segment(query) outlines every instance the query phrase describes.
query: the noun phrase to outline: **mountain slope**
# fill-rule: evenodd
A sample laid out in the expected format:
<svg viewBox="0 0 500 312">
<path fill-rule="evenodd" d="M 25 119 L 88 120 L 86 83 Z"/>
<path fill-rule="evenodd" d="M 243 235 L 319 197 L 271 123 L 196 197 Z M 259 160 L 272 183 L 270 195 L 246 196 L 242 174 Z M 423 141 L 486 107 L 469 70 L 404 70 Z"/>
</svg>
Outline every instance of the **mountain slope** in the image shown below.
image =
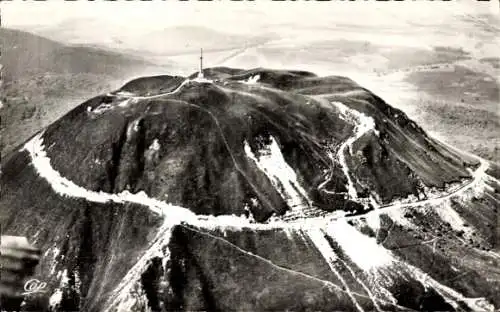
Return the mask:
<svg viewBox="0 0 500 312">
<path fill-rule="evenodd" d="M 427 310 L 491 310 L 499 306 L 500 272 L 494 268 L 499 259 L 497 225 L 500 183 L 494 166 L 481 159 L 460 152 L 433 139 L 403 113 L 346 77 L 319 77 L 310 72 L 255 69 L 210 68 L 204 71 L 205 79 L 164 75 L 133 80 L 118 90 L 88 100 L 30 139 L 3 163 L 1 208 L 0 220 L 6 233 L 30 237 L 46 251 L 38 276 L 49 284 L 50 293 L 37 299 L 26 299 L 26 306 L 50 305 L 57 310 L 101 311 L 282 309 L 384 311 Z M 40 228 L 38 220 L 47 220 Z"/>
</svg>

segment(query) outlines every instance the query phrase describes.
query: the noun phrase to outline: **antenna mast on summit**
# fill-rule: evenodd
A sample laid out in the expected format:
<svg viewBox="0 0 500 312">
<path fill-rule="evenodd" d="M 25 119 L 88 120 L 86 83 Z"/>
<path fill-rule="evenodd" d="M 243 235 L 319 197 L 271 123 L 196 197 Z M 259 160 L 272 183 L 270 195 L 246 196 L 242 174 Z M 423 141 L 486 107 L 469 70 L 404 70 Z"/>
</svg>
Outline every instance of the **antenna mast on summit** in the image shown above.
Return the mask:
<svg viewBox="0 0 500 312">
<path fill-rule="evenodd" d="M 200 65 L 198 77 L 201 78 L 203 78 L 203 50 L 201 47 L 200 52 Z"/>
</svg>

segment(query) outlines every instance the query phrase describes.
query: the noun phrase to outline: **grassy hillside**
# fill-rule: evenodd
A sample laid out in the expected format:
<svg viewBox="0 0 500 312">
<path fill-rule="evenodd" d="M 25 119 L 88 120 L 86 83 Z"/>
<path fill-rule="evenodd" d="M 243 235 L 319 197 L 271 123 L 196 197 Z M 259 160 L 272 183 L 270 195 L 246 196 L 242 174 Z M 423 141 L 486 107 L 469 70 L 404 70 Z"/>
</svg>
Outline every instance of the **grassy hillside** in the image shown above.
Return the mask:
<svg viewBox="0 0 500 312">
<path fill-rule="evenodd" d="M 0 33 L 0 42 L 2 53 L 3 77 L 4 81 L 0 98 L 3 105 L 0 109 L 2 120 L 0 131 L 0 149 L 3 154 L 7 154 L 18 144 L 40 129 L 55 120 L 89 96 L 116 88 L 133 75 L 142 72 L 153 65 L 143 60 L 125 55 L 98 49 L 80 46 L 69 46 L 38 36 L 23 31 L 1 28 Z"/>
<path fill-rule="evenodd" d="M 446 141 L 457 147 L 474 153 L 489 160 L 500 162 L 498 133 L 500 133 L 500 113 L 497 106 L 500 101 L 500 84 L 496 78 L 480 71 L 467 67 L 456 65 L 449 71 L 438 70 L 410 73 L 406 80 L 414 85 L 419 92 L 419 97 L 406 104 L 412 106 L 413 116 L 417 122 L 425 125 L 426 129 L 437 135 L 446 139 Z"/>
</svg>

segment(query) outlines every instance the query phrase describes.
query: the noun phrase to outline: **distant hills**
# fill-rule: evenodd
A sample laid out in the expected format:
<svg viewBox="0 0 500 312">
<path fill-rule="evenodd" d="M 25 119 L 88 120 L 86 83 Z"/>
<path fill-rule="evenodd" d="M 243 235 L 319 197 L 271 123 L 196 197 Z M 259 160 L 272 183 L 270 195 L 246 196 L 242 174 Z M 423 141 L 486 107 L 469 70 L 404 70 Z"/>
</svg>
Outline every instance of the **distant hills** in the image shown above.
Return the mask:
<svg viewBox="0 0 500 312">
<path fill-rule="evenodd" d="M 2 105 L 0 111 L 2 117 L 0 146 L 2 154 L 8 153 L 17 145 L 42 127 L 57 119 L 70 109 L 89 96 L 112 90 L 134 76 L 153 71 L 159 67 L 137 57 L 102 49 L 90 47 L 67 45 L 24 31 L 5 28 L 0 28 L 0 44 L 2 52 L 1 62 L 4 82 L 0 98 Z"/>
<path fill-rule="evenodd" d="M 2 63 L 4 66 L 4 78 L 7 82 L 24 78 L 28 75 L 44 72 L 79 74 L 86 73 L 110 75 L 114 76 L 118 74 L 122 74 L 132 68 L 136 68 L 153 65 L 143 60 L 138 58 L 101 49 L 81 46 L 70 46 L 39 36 L 20 30 L 2 28 L 0 31 L 0 43 L 2 47 Z"/>
<path fill-rule="evenodd" d="M 272 33 L 254 35 L 232 34 L 200 26 L 178 26 L 149 31 L 125 31 L 99 21 L 85 19 L 66 21 L 53 27 L 46 27 L 36 31 L 39 35 L 59 41 L 75 44 L 83 43 L 118 51 L 126 51 L 132 54 L 148 55 L 157 54 L 164 56 L 196 52 L 202 47 L 207 51 L 218 51 L 239 48 L 246 45 L 250 46 L 264 43 L 278 37 Z M 98 30 L 103 27 L 107 28 L 106 34 L 100 34 Z"/>
</svg>

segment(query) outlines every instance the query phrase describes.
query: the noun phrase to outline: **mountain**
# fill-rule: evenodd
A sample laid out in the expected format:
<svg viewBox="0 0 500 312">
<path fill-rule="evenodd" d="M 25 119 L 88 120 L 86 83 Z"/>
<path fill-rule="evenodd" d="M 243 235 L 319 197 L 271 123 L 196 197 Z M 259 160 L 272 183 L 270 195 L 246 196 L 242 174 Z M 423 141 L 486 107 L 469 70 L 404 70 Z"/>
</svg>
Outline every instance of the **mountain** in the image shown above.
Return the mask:
<svg viewBox="0 0 500 312">
<path fill-rule="evenodd" d="M 0 111 L 2 115 L 1 140 L 1 151 L 4 155 L 37 131 L 51 123 L 92 94 L 96 94 L 115 89 L 124 82 L 123 78 L 129 79 L 135 75 L 150 71 L 158 66 L 138 58 L 101 49 L 83 46 L 70 46 L 22 31 L 14 29 L 0 28 L 0 45 L 2 49 L 2 77 L 3 81 Z"/>
<path fill-rule="evenodd" d="M 45 252 L 34 278 L 47 282 L 47 292 L 25 297 L 24 309 L 61 311 L 272 310 L 373 311 L 492 311 L 500 306 L 500 289 L 498 213 L 500 168 L 480 158 L 459 151 L 432 138 L 402 112 L 348 78 L 339 76 L 320 77 L 310 72 L 256 68 L 251 70 L 221 67 L 204 70 L 204 78 L 163 75 L 134 79 L 115 91 L 89 99 L 26 141 L 2 163 L 2 189 L 0 221 L 5 234 L 25 236 Z"/>
</svg>

